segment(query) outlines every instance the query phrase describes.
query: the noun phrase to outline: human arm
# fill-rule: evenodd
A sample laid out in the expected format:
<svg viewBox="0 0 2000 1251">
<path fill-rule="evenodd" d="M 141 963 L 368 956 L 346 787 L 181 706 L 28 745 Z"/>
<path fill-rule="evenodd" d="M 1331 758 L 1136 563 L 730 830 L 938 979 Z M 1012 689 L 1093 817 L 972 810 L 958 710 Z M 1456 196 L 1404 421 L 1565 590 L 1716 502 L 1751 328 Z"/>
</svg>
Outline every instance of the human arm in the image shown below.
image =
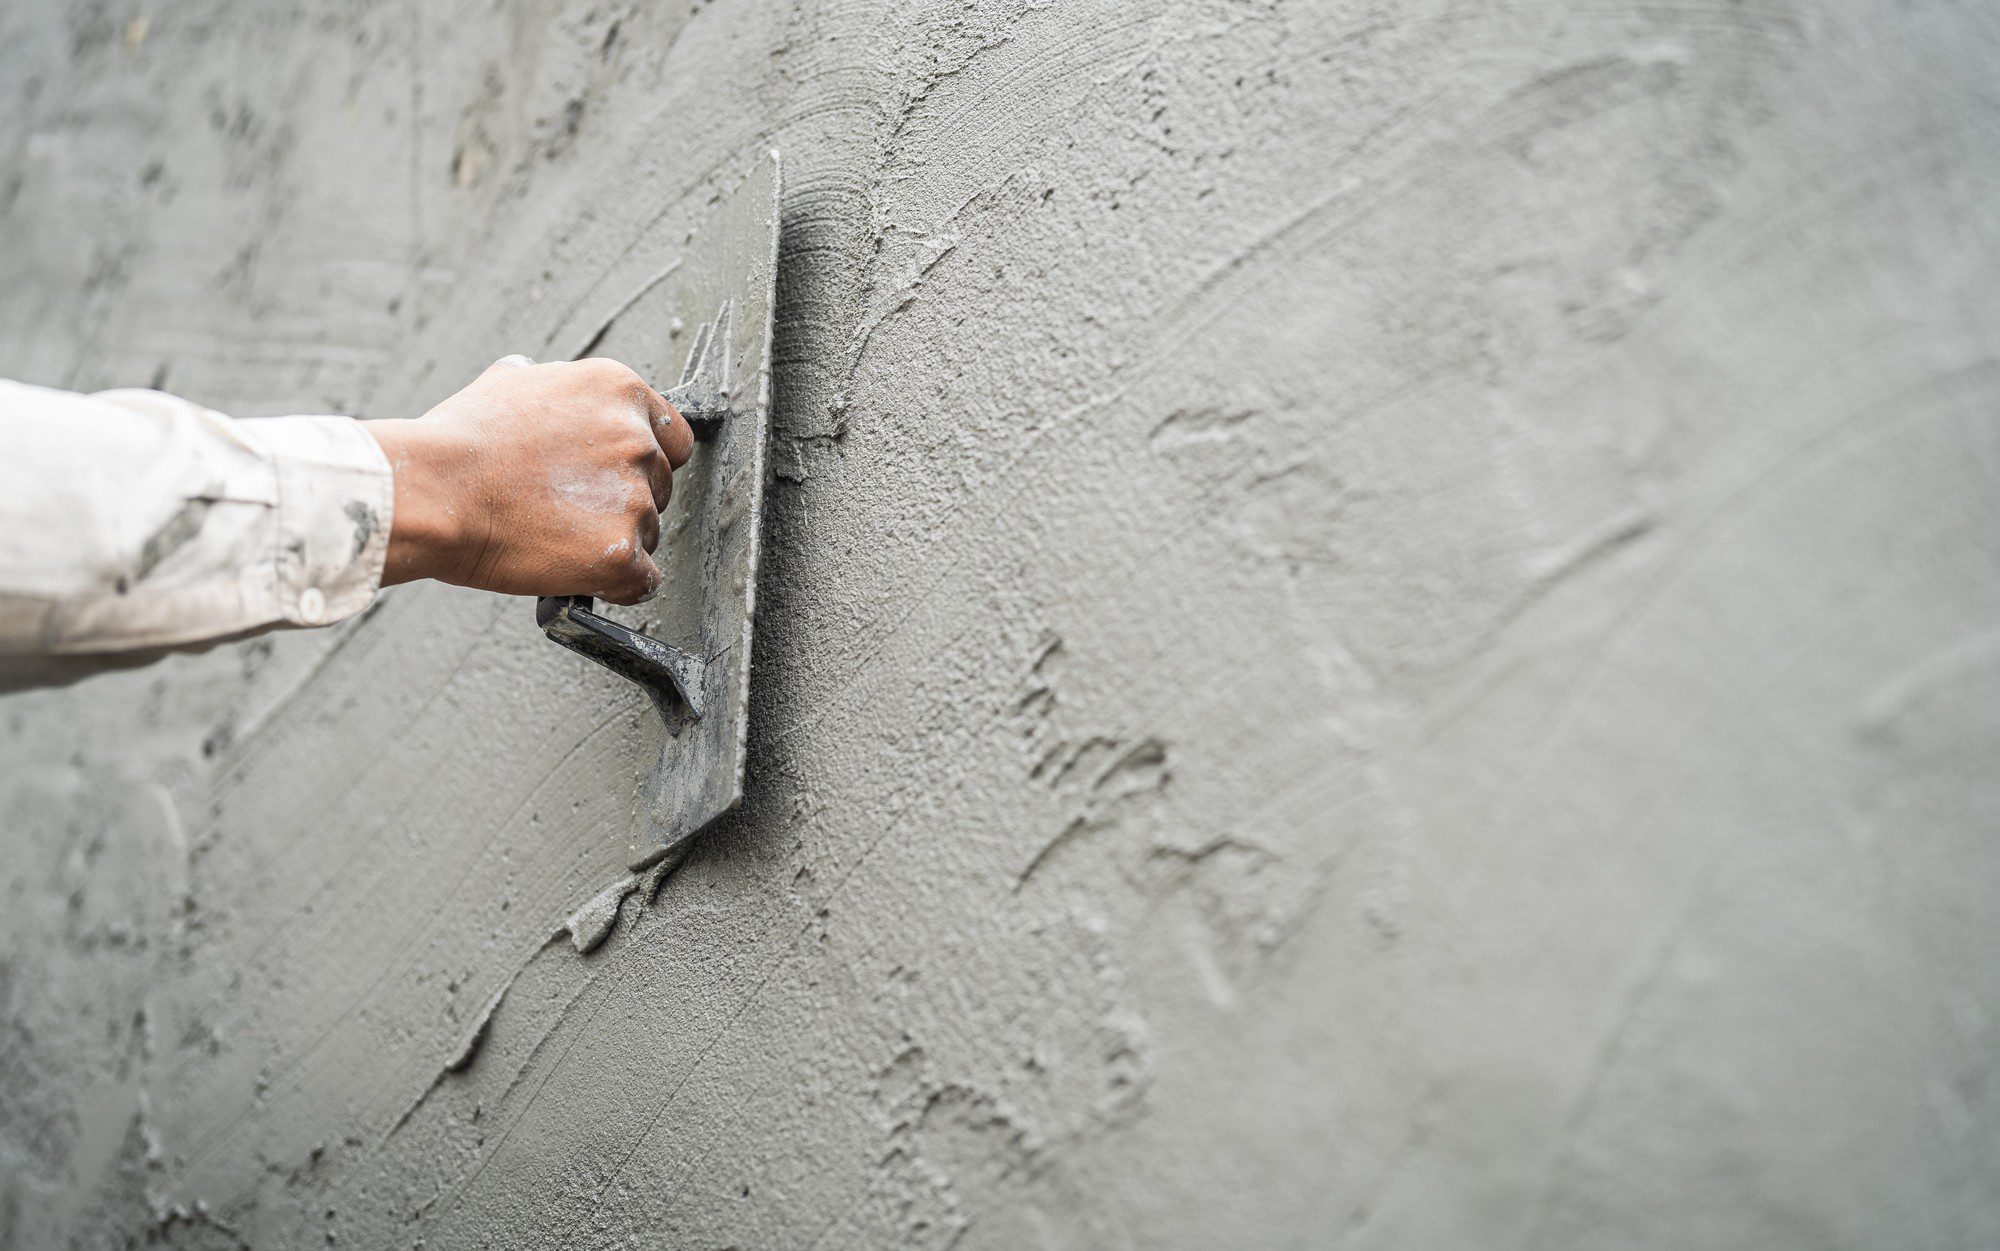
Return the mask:
<svg viewBox="0 0 2000 1251">
<path fill-rule="evenodd" d="M 628 368 L 609 359 L 537 366 L 511 356 L 417 421 L 363 422 L 393 468 L 395 522 L 385 555 L 383 586 L 423 577 L 517 595 L 590 595 L 621 604 L 637 603 L 656 592 L 662 575 L 650 556 L 671 491 L 671 473 L 690 458 L 694 435 L 684 418 Z"/>
<path fill-rule="evenodd" d="M 515 594 L 590 594 L 631 603 L 658 587 L 659 573 L 649 557 L 675 465 L 684 462 L 693 442 L 685 422 L 631 371 L 608 360 L 546 365 L 498 364 L 418 420 L 367 422 L 332 416 L 232 420 L 186 400 L 143 390 L 85 396 L 0 381 L 0 656 L 93 656 L 189 647 L 276 627 L 328 624 L 361 611 L 381 586 L 424 576 Z"/>
</svg>

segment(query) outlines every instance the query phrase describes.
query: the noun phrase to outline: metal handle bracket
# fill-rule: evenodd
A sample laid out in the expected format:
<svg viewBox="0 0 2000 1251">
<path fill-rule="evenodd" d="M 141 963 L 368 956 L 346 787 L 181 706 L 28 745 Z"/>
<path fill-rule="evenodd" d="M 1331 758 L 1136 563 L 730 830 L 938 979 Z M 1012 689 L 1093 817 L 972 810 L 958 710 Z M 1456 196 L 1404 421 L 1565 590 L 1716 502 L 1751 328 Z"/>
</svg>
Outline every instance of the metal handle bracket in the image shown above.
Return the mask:
<svg viewBox="0 0 2000 1251">
<path fill-rule="evenodd" d="M 585 596 L 542 597 L 537 600 L 536 622 L 552 640 L 642 686 L 671 724 L 679 711 L 697 720 L 702 714 L 700 700 L 704 663 L 701 657 L 623 625 L 592 611 L 592 598 Z"/>
</svg>

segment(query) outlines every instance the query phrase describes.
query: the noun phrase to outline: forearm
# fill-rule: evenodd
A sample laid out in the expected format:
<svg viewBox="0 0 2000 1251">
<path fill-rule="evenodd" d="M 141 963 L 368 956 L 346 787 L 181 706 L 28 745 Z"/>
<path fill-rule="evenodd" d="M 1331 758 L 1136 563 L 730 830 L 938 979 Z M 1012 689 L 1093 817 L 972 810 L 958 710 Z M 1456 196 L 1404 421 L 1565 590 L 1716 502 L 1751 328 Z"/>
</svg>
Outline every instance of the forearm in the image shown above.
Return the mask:
<svg viewBox="0 0 2000 1251">
<path fill-rule="evenodd" d="M 381 581 L 394 509 L 389 463 L 357 424 L 345 418 L 313 417 L 234 421 L 184 400 L 154 392 L 127 391 L 85 396 L 0 381 L 0 567 L 0 654 L 77 656 L 191 646 L 276 626 L 326 624 L 356 613 L 371 601 Z"/>
<path fill-rule="evenodd" d="M 381 585 L 388 586 L 427 578 L 470 583 L 488 527 L 476 509 L 461 507 L 458 498 L 460 481 L 469 471 L 454 443 L 421 421 L 383 420 L 361 423 L 380 448 L 393 475 L 393 524 L 387 544 Z"/>
<path fill-rule="evenodd" d="M 0 381 L 0 663 L 0 688 L 19 684 L 20 658 L 131 656 L 233 638 L 279 626 L 329 625 L 364 609 L 382 585 L 428 577 L 510 595 L 592 595 L 632 604 L 656 591 L 662 576 L 651 556 L 674 470 L 690 456 L 694 438 L 685 420 L 629 368 L 603 359 L 535 366 L 510 356 L 418 419 L 361 423 L 344 417 L 299 417 L 238 421 L 157 391 L 124 391 L 85 396 Z"/>
</svg>

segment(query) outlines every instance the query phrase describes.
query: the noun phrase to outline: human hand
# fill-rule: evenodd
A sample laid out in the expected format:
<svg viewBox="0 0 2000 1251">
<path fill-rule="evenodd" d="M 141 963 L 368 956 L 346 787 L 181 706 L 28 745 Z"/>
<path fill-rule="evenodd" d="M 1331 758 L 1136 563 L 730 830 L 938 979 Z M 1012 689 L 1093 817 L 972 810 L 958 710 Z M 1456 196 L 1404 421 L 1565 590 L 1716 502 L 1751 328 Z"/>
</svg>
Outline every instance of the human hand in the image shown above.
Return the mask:
<svg viewBox="0 0 2000 1251">
<path fill-rule="evenodd" d="M 694 439 L 687 421 L 631 369 L 607 358 L 544 365 L 508 356 L 419 419 L 364 422 L 387 456 L 393 471 L 393 512 L 383 585 L 426 578 L 522 596 L 590 595 L 620 604 L 638 603 L 658 590 L 662 574 L 650 556 L 671 491 L 671 472 L 689 459 Z"/>
</svg>

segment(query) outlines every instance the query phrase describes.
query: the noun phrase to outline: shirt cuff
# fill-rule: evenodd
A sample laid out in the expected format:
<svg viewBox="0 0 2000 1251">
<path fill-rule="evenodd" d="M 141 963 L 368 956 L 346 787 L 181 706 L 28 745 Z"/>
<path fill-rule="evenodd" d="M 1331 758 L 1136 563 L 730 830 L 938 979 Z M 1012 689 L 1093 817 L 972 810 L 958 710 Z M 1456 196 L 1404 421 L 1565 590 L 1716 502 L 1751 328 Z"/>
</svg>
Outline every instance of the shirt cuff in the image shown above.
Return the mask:
<svg viewBox="0 0 2000 1251">
<path fill-rule="evenodd" d="M 267 451 L 276 474 L 276 540 L 272 590 L 281 619 L 303 627 L 339 622 L 369 606 L 380 587 L 393 515 L 393 473 L 379 445 L 357 420 L 341 416 L 294 416 L 243 420 L 239 425 Z"/>
</svg>

